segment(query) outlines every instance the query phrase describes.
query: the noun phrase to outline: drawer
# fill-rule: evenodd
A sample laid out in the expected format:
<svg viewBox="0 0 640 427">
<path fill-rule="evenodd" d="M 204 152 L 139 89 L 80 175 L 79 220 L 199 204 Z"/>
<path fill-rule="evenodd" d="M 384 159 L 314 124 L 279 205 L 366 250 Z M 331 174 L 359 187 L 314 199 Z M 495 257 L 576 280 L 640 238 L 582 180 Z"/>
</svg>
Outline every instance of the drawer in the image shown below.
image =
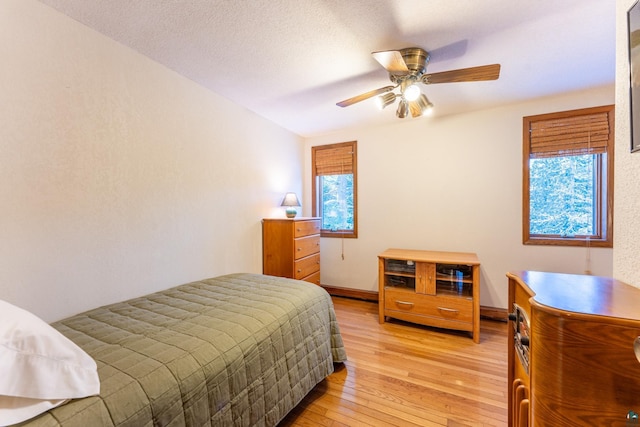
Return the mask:
<svg viewBox="0 0 640 427">
<path fill-rule="evenodd" d="M 320 271 L 318 271 L 302 279 L 300 279 L 317 285 L 320 286 Z"/>
<path fill-rule="evenodd" d="M 294 239 L 294 259 L 299 260 L 297 259 L 303 258 L 316 253 L 319 253 L 320 249 L 320 235 L 314 235 L 306 237 Z"/>
<path fill-rule="evenodd" d="M 294 261 L 294 279 L 302 279 L 320 270 L 320 254 L 319 253 Z"/>
<path fill-rule="evenodd" d="M 320 220 L 309 220 L 307 221 L 295 221 L 294 226 L 294 237 L 296 238 L 303 237 L 316 234 L 320 234 L 320 226 L 321 228 Z"/>
<path fill-rule="evenodd" d="M 386 288 L 385 291 L 385 309 L 442 319 L 448 321 L 467 322 L 471 323 L 473 318 L 473 301 L 465 298 L 447 297 L 427 295 L 423 295 L 405 291 Z"/>
</svg>

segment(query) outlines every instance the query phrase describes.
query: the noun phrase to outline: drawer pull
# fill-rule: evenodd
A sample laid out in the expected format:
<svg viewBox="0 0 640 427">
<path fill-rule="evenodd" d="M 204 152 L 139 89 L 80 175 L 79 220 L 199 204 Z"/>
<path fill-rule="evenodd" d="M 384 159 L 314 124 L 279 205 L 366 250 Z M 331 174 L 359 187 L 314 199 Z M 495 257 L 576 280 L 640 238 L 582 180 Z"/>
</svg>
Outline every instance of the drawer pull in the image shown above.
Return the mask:
<svg viewBox="0 0 640 427">
<path fill-rule="evenodd" d="M 413 307 L 415 303 L 409 302 L 398 300 L 397 300 L 394 302 L 398 305 L 405 305 L 411 307 Z"/>
<path fill-rule="evenodd" d="M 299 232 L 302 230 L 300 228 L 296 228 L 296 231 Z"/>
<path fill-rule="evenodd" d="M 459 310 L 447 308 L 442 307 L 438 307 L 438 310 L 450 313 L 459 313 Z"/>
<path fill-rule="evenodd" d="M 301 252 L 301 248 L 297 248 L 298 253 L 300 250 Z"/>
<path fill-rule="evenodd" d="M 300 273 L 303 271 L 300 269 L 298 269 L 297 272 Z"/>
</svg>

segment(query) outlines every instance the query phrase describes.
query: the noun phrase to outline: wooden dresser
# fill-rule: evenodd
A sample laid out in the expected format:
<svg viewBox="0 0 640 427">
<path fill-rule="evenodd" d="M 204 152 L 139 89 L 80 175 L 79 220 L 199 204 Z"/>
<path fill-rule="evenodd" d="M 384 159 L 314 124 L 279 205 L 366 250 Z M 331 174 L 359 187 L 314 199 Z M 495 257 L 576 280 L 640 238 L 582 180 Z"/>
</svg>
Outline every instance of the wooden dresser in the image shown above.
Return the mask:
<svg viewBox="0 0 640 427">
<path fill-rule="evenodd" d="M 508 274 L 510 322 L 508 349 L 509 426 L 552 426 L 556 427 L 595 426 L 639 426 L 639 421 L 632 418 L 640 413 L 640 347 L 634 353 L 634 345 L 640 345 L 640 289 L 610 278 L 564 274 L 524 271 Z"/>
<path fill-rule="evenodd" d="M 301 218 L 262 219 L 263 243 L 263 274 L 299 279 L 320 285 L 320 236 L 321 218 Z"/>
<path fill-rule="evenodd" d="M 379 322 L 384 324 L 385 316 L 424 325 L 470 332 L 474 341 L 478 343 L 480 339 L 479 298 L 480 264 L 476 254 L 468 253 L 396 249 L 388 249 L 379 255 Z"/>
</svg>

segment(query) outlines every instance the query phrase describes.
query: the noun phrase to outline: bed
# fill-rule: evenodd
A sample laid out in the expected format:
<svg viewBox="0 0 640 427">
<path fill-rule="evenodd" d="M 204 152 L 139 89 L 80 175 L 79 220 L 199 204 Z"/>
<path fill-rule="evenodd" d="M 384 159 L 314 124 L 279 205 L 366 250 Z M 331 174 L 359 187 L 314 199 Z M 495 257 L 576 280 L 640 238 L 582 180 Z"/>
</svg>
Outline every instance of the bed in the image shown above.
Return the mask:
<svg viewBox="0 0 640 427">
<path fill-rule="evenodd" d="M 346 361 L 346 355 L 330 297 L 324 289 L 307 282 L 257 274 L 239 273 L 190 283 L 152 294 L 99 308 L 56 322 L 51 325 L 87 353 L 96 363 L 100 386 L 99 395 L 71 400 L 18 425 L 33 427 L 76 426 L 275 426 L 317 384 L 334 371 L 334 364 Z"/>
</svg>

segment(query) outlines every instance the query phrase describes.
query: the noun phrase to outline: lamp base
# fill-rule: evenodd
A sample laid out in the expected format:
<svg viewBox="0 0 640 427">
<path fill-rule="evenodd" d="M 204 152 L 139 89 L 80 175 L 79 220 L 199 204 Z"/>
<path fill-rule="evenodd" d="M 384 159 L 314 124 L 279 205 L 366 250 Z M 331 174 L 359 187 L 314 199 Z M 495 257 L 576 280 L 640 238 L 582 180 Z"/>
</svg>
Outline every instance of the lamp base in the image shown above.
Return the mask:
<svg viewBox="0 0 640 427">
<path fill-rule="evenodd" d="M 287 208 L 285 212 L 288 219 L 289 218 L 295 218 L 297 214 L 297 210 L 295 208 L 291 207 L 289 208 Z"/>
</svg>

